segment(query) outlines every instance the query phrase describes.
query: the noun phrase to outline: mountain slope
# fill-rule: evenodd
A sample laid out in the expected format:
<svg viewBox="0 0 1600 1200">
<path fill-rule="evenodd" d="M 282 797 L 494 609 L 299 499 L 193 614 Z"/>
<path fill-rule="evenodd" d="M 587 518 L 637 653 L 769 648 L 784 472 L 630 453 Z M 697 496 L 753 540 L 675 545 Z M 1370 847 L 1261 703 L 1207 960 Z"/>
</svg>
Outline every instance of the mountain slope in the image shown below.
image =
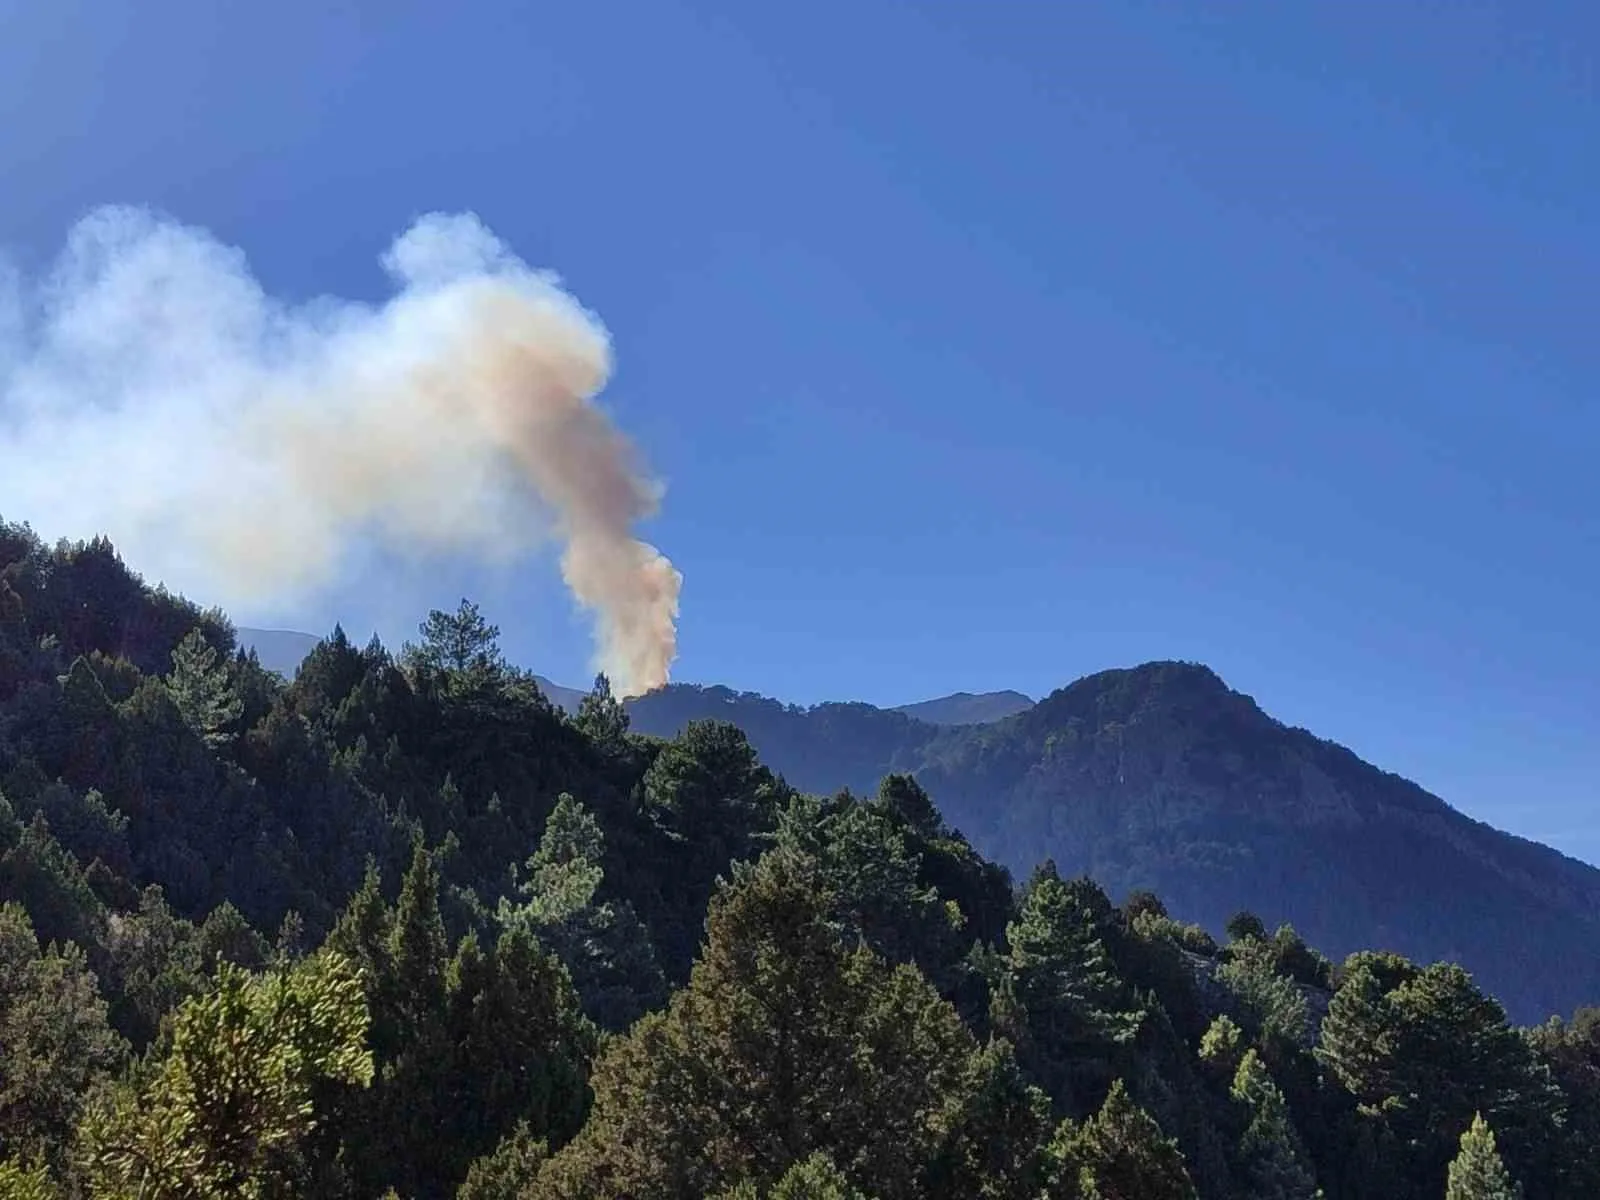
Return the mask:
<svg viewBox="0 0 1600 1200">
<path fill-rule="evenodd" d="M 980 694 L 960 692 L 934 699 L 895 707 L 893 710 L 934 725 L 957 726 L 985 724 L 1000 720 L 1031 708 L 1035 701 L 1020 692 L 1007 690 Z"/>
<path fill-rule="evenodd" d="M 627 704 L 635 730 L 670 737 L 696 718 L 729 720 L 743 729 L 768 765 L 802 791 L 870 793 L 891 770 L 916 774 L 944 812 L 983 851 L 1020 873 L 1050 855 L 1064 873 L 1091 873 L 1114 895 L 1145 887 L 1164 897 L 1174 913 L 1218 931 L 1231 913 L 1250 908 L 1270 923 L 1291 922 L 1310 942 L 1335 955 L 1376 944 L 1422 960 L 1461 961 L 1521 1019 L 1532 1021 L 1600 998 L 1600 870 L 1472 820 L 1410 782 L 1365 763 L 1349 750 L 1277 722 L 1201 665 L 1155 663 L 1086 677 L 1033 705 L 1017 693 L 963 694 L 891 710 L 853 702 L 803 708 L 722 687 L 671 685 Z M 271 668 L 315 639 L 305 635 L 239 630 Z M 998 720 L 957 724 L 1009 696 L 1028 706 Z M 538 680 L 556 705 L 574 712 L 584 693 Z"/>
<path fill-rule="evenodd" d="M 1021 873 L 1048 854 L 1064 873 L 1091 872 L 1114 896 L 1145 886 L 1160 894 L 1175 914 L 1218 930 L 1234 910 L 1252 909 L 1270 923 L 1291 922 L 1308 940 L 1336 956 L 1374 943 L 1422 960 L 1460 960 L 1521 1019 L 1534 1020 L 1600 999 L 1600 871 L 1470 819 L 1423 789 L 1305 731 L 1281 725 L 1203 666 L 1154 663 L 1084 678 L 1018 714 L 991 725 L 943 729 L 867 706 L 831 705 L 805 711 L 721 689 L 668 688 L 633 705 L 636 727 L 669 734 L 691 717 L 720 716 L 742 726 L 771 767 L 805 790 L 864 789 L 889 769 L 915 772 L 948 817 L 982 850 Z"/>
</svg>

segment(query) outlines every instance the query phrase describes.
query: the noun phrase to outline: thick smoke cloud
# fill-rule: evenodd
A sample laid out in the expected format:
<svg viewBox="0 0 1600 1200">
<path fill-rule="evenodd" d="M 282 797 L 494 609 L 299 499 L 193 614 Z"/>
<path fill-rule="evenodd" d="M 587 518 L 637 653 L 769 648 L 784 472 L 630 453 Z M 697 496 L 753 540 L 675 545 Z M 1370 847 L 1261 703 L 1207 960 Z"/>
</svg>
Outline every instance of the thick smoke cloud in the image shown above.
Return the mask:
<svg viewBox="0 0 1600 1200">
<path fill-rule="evenodd" d="M 429 215 L 401 235 L 382 259 L 396 290 L 381 306 L 331 300 L 289 306 L 265 294 L 240 254 L 207 234 L 134 209 L 98 210 L 75 227 L 54 269 L 34 283 L 0 269 L 0 513 L 58 536 L 109 534 L 136 569 L 206 602 L 241 608 L 290 604 L 339 582 L 365 547 L 400 556 L 463 554 L 502 564 L 553 536 L 562 544 L 562 572 L 576 599 L 596 616 L 597 663 L 624 695 L 663 684 L 674 656 L 680 575 L 655 548 L 635 538 L 635 525 L 655 511 L 660 493 L 627 440 L 593 402 L 612 368 L 604 327 L 547 274 L 531 270 L 472 215 Z"/>
</svg>

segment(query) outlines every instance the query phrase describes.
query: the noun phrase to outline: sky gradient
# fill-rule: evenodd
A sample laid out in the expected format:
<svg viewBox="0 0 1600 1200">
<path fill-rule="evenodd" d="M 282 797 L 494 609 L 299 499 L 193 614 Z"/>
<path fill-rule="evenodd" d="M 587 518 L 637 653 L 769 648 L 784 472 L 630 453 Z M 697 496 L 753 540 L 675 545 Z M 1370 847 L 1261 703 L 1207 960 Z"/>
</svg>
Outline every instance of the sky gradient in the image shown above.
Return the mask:
<svg viewBox="0 0 1600 1200">
<path fill-rule="evenodd" d="M 1600 863 L 1600 643 L 1593 632 L 1600 578 L 1599 216 L 1600 14 L 1580 3 L 922 3 L 380 3 L 0 2 L 0 248 L 25 273 L 49 262 L 77 217 L 106 202 L 150 205 L 236 245 L 275 295 L 383 298 L 382 249 L 421 212 L 472 210 L 533 266 L 553 268 L 611 330 L 619 369 L 603 400 L 668 485 L 662 514 L 645 531 L 685 573 L 677 678 L 745 687 L 798 702 L 848 698 L 893 704 L 959 689 L 1047 692 L 1090 670 L 1159 658 L 1202 660 L 1267 709 L 1416 780 L 1472 815 Z M 587 677 L 589 630 L 544 559 L 508 575 L 446 569 L 416 580 L 364 580 L 294 622 L 319 632 L 337 618 L 403 638 L 429 605 L 477 596 L 515 658 L 564 683 Z"/>
</svg>

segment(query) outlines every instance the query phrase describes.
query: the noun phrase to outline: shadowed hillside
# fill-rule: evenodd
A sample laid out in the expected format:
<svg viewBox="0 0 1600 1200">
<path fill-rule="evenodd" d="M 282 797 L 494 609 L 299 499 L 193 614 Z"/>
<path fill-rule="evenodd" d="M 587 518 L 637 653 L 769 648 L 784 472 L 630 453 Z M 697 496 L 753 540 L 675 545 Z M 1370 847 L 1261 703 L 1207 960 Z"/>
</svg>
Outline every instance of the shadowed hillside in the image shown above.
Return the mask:
<svg viewBox="0 0 1600 1200">
<path fill-rule="evenodd" d="M 1165 897 L 1174 913 L 1216 931 L 1239 908 L 1257 911 L 1271 923 L 1286 921 L 1335 954 L 1373 943 L 1419 958 L 1460 960 L 1526 1020 L 1566 1010 L 1600 989 L 1600 870 L 1473 820 L 1408 781 L 1370 765 L 1343 747 L 1280 724 L 1202 665 L 1153 663 L 1083 678 L 1022 712 L 990 725 L 943 729 L 864 705 L 825 705 L 807 710 L 721 689 L 669 687 L 633 704 L 636 728 L 670 735 L 691 718 L 717 716 L 740 724 L 772 767 L 806 791 L 867 790 L 888 770 L 913 772 L 978 848 L 1018 871 L 1050 855 L 1066 873 L 1092 873 L 1114 895 L 1149 887 Z"/>
</svg>

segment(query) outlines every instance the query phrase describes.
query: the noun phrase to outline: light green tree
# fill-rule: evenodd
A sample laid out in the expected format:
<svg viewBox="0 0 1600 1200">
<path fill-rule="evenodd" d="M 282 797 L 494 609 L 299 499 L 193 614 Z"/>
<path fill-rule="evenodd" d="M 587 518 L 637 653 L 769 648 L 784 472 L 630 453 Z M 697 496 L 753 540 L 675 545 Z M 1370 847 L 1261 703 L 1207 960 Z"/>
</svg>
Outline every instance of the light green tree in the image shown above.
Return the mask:
<svg viewBox="0 0 1600 1200">
<path fill-rule="evenodd" d="M 1505 1167 L 1498 1153 L 1493 1132 L 1480 1114 L 1475 1114 L 1472 1123 L 1461 1137 L 1459 1152 L 1448 1168 L 1446 1200 L 1520 1200 L 1521 1191 Z"/>
<path fill-rule="evenodd" d="M 604 879 L 604 834 L 594 816 L 569 794 L 563 792 L 549 818 L 538 849 L 527 863 L 528 875 L 521 885 L 522 903 L 502 901 L 498 915 L 507 929 L 526 929 L 560 958 L 567 968 L 588 1016 L 603 1029 L 620 1030 L 666 999 L 666 985 L 647 930 L 626 901 L 599 901 L 597 894 Z"/>
<path fill-rule="evenodd" d="M 149 1197 L 153 1200 L 219 1200 L 223 1197 L 263 1198 L 288 1194 L 299 1169 L 299 1150 L 322 1116 L 314 1101 L 325 1083 L 369 1084 L 374 1066 L 365 1042 L 368 1019 L 359 978 L 343 958 L 324 953 L 288 971 L 256 976 L 223 962 L 212 991 L 187 1001 L 175 1016 L 169 1053 L 102 1098 L 86 1116 L 81 1132 L 83 1168 L 94 1197 Z"/>
<path fill-rule="evenodd" d="M 1256 1050 L 1246 1052 L 1237 1069 L 1231 1089 L 1231 1097 L 1248 1112 L 1248 1123 L 1240 1140 L 1239 1161 L 1250 1184 L 1251 1200 L 1315 1200 L 1321 1194 L 1309 1167 L 1305 1151 L 1291 1121 L 1285 1100 Z"/>
<path fill-rule="evenodd" d="M 234 737 L 229 728 L 242 715 L 243 703 L 236 690 L 229 665 L 206 639 L 200 629 L 196 627 L 173 650 L 171 670 L 165 681 L 169 693 L 184 722 L 212 746 L 225 744 Z"/>
</svg>

